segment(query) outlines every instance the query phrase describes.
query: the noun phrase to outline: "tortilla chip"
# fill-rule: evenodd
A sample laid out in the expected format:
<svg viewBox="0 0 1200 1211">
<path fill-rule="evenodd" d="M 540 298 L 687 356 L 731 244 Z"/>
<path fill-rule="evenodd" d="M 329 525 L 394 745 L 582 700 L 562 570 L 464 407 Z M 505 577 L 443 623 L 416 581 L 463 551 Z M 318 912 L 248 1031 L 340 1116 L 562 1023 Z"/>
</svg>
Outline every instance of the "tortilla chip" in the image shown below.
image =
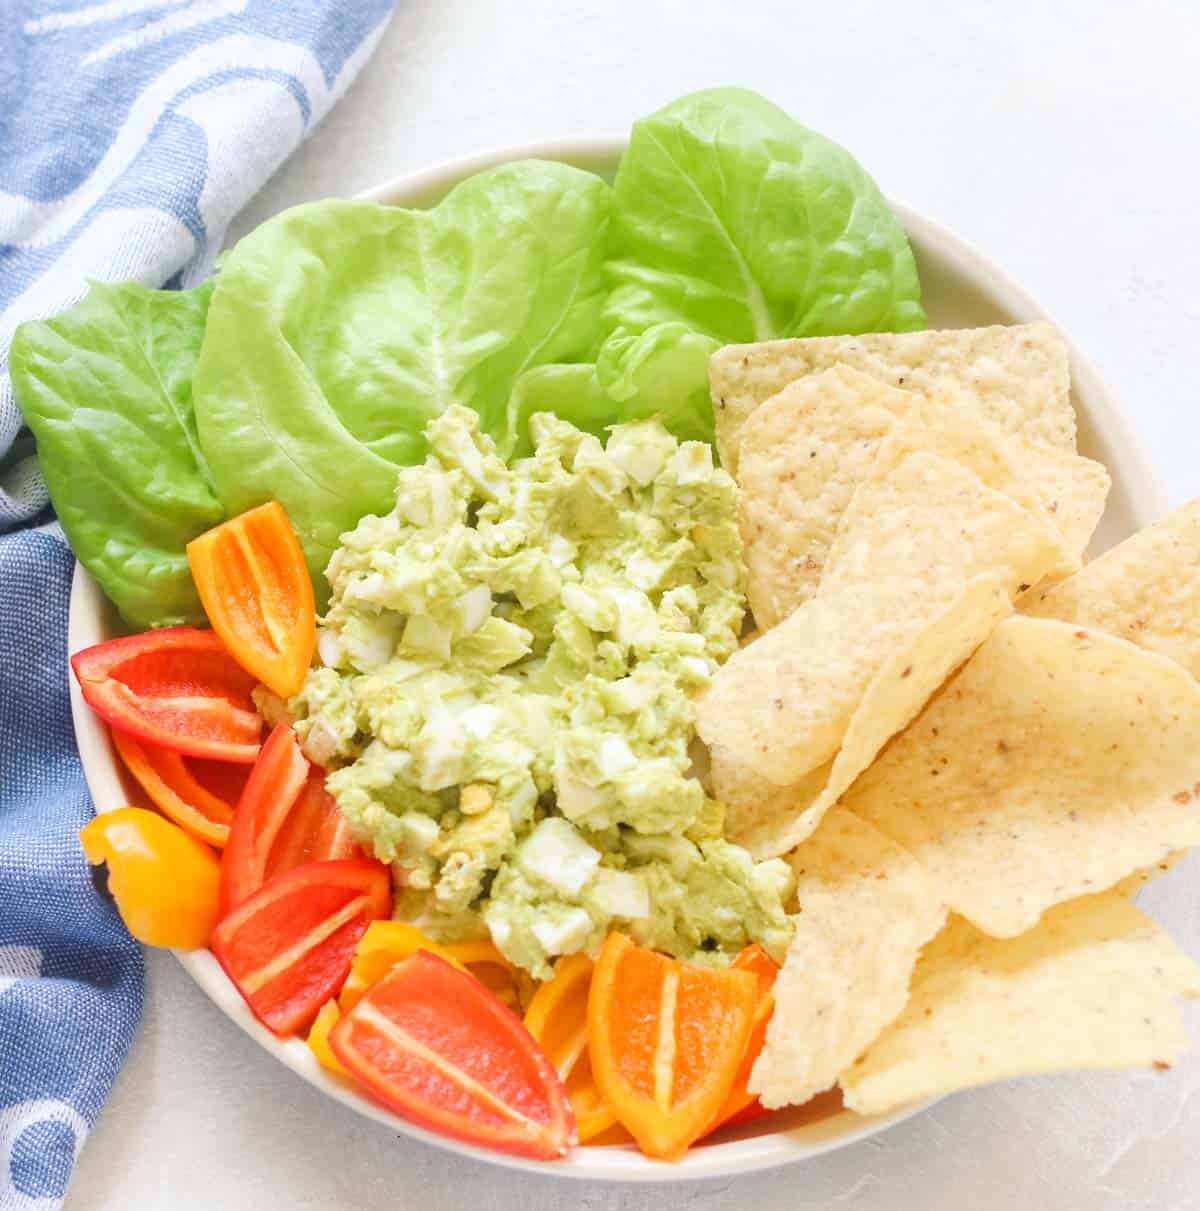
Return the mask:
<svg viewBox="0 0 1200 1211">
<path fill-rule="evenodd" d="M 714 795 L 727 805 L 726 834 L 760 859 L 786 853 L 814 832 L 822 817 L 875 758 L 891 737 L 911 722 L 940 685 L 976 649 L 1011 610 L 1010 591 L 1002 576 L 993 573 L 972 579 L 945 609 L 936 615 L 890 658 L 872 679 L 850 719 L 837 756 L 792 786 L 780 787 L 738 766 L 718 744 L 710 761 Z"/>
<path fill-rule="evenodd" d="M 1200 969 L 1176 948 L 1164 932 L 1120 894 L 1112 891 L 1075 900 L 1053 909 L 1034 931 L 1009 940 L 992 939 L 957 917 L 928 947 L 913 972 L 911 997 L 903 1012 L 840 1078 L 846 1105 L 863 1114 L 879 1113 L 910 1101 L 1017 1076 L 1084 1068 L 1124 1068 L 1169 1065 L 1188 1043 L 1175 998 L 1200 995 Z"/>
<path fill-rule="evenodd" d="M 769 400 L 750 417 L 743 432 L 739 476 L 739 521 L 747 569 L 747 596 L 757 626 L 772 628 L 816 592 L 837 527 L 858 483 L 867 477 L 880 441 L 917 398 L 843 365 L 796 381 Z"/>
<path fill-rule="evenodd" d="M 1188 853 L 1185 849 L 1169 855 L 1160 861 L 1148 867 L 1138 870 L 1115 884 L 1113 889 L 1130 898 L 1134 898 L 1151 882 L 1169 872 Z"/>
<path fill-rule="evenodd" d="M 977 575 L 1000 574 L 1010 592 L 1039 581 L 1059 555 L 1059 538 L 1044 521 L 960 463 L 921 449 L 935 439 L 919 413 L 896 428 L 876 454 L 882 470 L 859 484 L 841 522 L 819 592 L 781 624 L 729 659 L 698 704 L 698 730 L 701 737 L 729 760 L 780 786 L 790 785 L 834 757 L 866 689 L 878 672 L 918 639 L 927 625 L 951 605 Z"/>
<path fill-rule="evenodd" d="M 804 1102 L 829 1087 L 902 1010 L 908 998 L 909 979 L 922 947 L 943 927 L 947 910 L 919 866 L 900 846 L 850 813 L 836 807 L 829 812 L 818 831 L 788 859 L 798 879 L 796 931 L 775 987 L 775 1011 L 749 1086 L 769 1108 Z"/>
<path fill-rule="evenodd" d="M 1124 541 L 1059 585 L 1029 597 L 1021 609 L 1034 616 L 1060 619 L 1113 634 L 1171 658 L 1200 678 L 1200 498 Z"/>
<path fill-rule="evenodd" d="M 927 451 L 948 455 L 972 469 L 988 484 L 1044 516 L 1063 536 L 1062 558 L 1046 574 L 1058 578 L 1076 571 L 1102 512 L 1110 481 L 1102 466 L 1072 453 L 1003 434 L 984 418 L 980 400 L 961 391 L 942 391 L 935 402 L 895 389 L 844 365 L 790 383 L 751 415 L 743 428 L 739 466 L 739 521 L 747 567 L 747 595 L 756 623 L 765 629 L 776 625 L 817 592 L 840 519 L 857 485 L 871 473 L 880 443 L 918 408 L 922 424 L 910 428 Z M 907 448 L 891 442 L 893 459 Z"/>
<path fill-rule="evenodd" d="M 922 713 L 845 795 L 844 804 L 904 846 L 923 866 L 951 908 L 993 936 L 1015 936 L 1034 926 L 1045 909 L 1065 900 L 1101 890 L 1177 850 L 1200 843 L 1200 685 L 1176 663 L 1112 637 L 1059 622 L 1016 616 L 1007 618 Z"/>
<path fill-rule="evenodd" d="M 728 472 L 737 476 L 742 427 L 752 411 L 793 381 L 843 363 L 890 385 L 934 398 L 943 389 L 958 387 L 978 397 L 985 416 L 1005 431 L 1072 452 L 1075 448 L 1075 419 L 1069 396 L 1068 356 L 1065 344 L 1052 326 L 1041 323 L 973 329 L 805 338 L 726 347 L 717 351 L 709 363 L 719 454 Z"/>
</svg>

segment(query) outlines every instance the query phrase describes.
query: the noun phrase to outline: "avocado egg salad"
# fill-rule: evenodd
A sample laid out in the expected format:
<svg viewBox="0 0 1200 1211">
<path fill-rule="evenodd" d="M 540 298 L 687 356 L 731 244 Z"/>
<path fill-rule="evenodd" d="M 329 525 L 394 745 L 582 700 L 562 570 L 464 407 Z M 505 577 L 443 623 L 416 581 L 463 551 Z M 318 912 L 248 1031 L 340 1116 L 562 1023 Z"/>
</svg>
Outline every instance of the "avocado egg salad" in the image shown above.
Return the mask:
<svg viewBox="0 0 1200 1211">
<path fill-rule="evenodd" d="M 488 934 L 508 961 L 543 979 L 556 956 L 596 949 L 611 929 L 621 927 L 641 943 L 687 960 L 726 963 L 753 941 L 781 960 L 791 932 L 783 906 L 795 883 L 791 869 L 778 858 L 758 863 L 723 839 L 722 810 L 689 772 L 695 697 L 737 645 L 744 613 L 743 572 L 731 477 L 715 466 L 710 444 L 676 440 L 657 419 L 614 426 L 606 442 L 546 413 L 531 418 L 534 453 L 506 465 L 470 410 L 453 405 L 430 423 L 425 463 L 400 471 L 396 507 L 384 517 L 368 516 L 344 536 L 327 569 L 332 595 L 316 640 L 320 660 L 289 707 L 307 756 L 331 770 L 326 784 L 350 826 L 397 872 L 402 910 L 438 941 Z"/>
<path fill-rule="evenodd" d="M 718 88 L 679 99 L 635 125 L 613 180 L 547 160 L 513 161 L 467 179 L 425 210 L 332 199 L 287 210 L 236 244 L 210 280 L 184 292 L 97 282 L 73 309 L 19 328 L 10 355 L 13 384 L 63 531 L 122 619 L 70 658 L 82 697 L 108 728 L 130 801 L 102 803 L 80 840 L 131 933 L 147 944 L 209 951 L 254 1018 L 307 1062 L 312 1080 L 342 1085 L 414 1124 L 481 1148 L 551 1162 L 579 1146 L 630 1146 L 664 1162 L 744 1134 L 836 1114 L 870 1115 L 1012 1075 L 1101 1067 L 1169 1067 L 1186 1044 L 1176 999 L 1200 994 L 1200 969 L 1132 899 L 1200 838 L 1200 501 L 1088 561 L 1110 483 L 1105 467 L 1077 452 L 1067 345 L 1047 323 L 928 331 L 906 233 L 870 177 L 848 154 L 750 91 Z"/>
</svg>

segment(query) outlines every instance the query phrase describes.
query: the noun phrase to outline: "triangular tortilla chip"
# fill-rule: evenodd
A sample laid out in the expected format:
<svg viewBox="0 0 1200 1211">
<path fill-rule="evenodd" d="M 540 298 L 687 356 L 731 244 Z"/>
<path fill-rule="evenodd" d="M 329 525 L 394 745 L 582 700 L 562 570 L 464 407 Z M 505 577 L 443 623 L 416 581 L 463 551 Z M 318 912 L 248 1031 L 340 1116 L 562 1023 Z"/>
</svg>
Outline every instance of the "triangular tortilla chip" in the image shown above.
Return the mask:
<svg viewBox="0 0 1200 1211">
<path fill-rule="evenodd" d="M 1114 634 L 1145 648 L 1169 656 L 1200 678 L 1200 498 L 1124 541 L 1058 585 L 1031 595 L 1022 604 L 1022 611 L 1035 616 L 1059 619 Z"/>
<path fill-rule="evenodd" d="M 1069 396 L 1068 354 L 1064 342 L 1051 325 L 1039 323 L 970 329 L 805 338 L 726 347 L 715 352 L 709 364 L 719 454 L 728 472 L 737 475 L 742 425 L 756 408 L 796 379 L 844 364 L 891 386 L 935 398 L 940 391 L 958 386 L 977 397 L 986 417 L 1003 430 L 1071 452 L 1075 450 L 1075 419 Z"/>
<path fill-rule="evenodd" d="M 1162 930 L 1116 891 L 1076 899 L 1051 910 L 1037 928 L 1014 939 L 994 940 L 958 917 L 927 947 L 913 973 L 911 998 L 903 1012 L 840 1078 L 847 1107 L 871 1115 L 916 1100 L 1011 1077 L 1072 1069 L 1168 1066 L 1188 1042 L 1175 1002 L 1179 996 L 1200 996 L 1200 969 L 1178 950 Z"/>
<path fill-rule="evenodd" d="M 840 793 L 892 735 L 909 721 L 936 687 L 926 666 L 908 658 L 913 649 L 934 653 L 939 678 L 965 659 L 986 633 L 1007 605 L 993 601 L 996 591 L 1007 597 L 1037 581 L 1061 558 L 1061 541 L 1035 500 L 1022 505 L 988 480 L 1024 495 L 1022 485 L 1010 483 L 1004 453 L 993 449 L 980 425 L 971 427 L 972 467 L 922 448 L 944 440 L 919 408 L 881 444 L 872 474 L 858 486 L 842 520 L 818 594 L 722 667 L 698 705 L 698 733 L 712 749 L 714 780 L 731 809 L 749 806 L 735 791 L 742 778 L 729 775 L 733 767 L 783 788 L 804 781 L 811 800 L 813 771 L 837 758 L 867 691 L 888 670 L 888 688 L 879 687 L 873 701 L 881 713 L 858 719 L 854 735 L 864 740 L 845 755 L 850 778 L 835 789 Z M 785 828 L 776 842 L 783 853 L 814 828 L 831 797 L 822 793 L 820 805 L 797 801 L 785 825 L 813 806 L 799 831 Z M 936 630 L 943 624 L 959 643 L 939 642 Z M 995 585 L 967 590 L 977 579 L 997 576 Z"/>
<path fill-rule="evenodd" d="M 1112 637 L 1059 622 L 1015 616 L 1005 620 L 920 715 L 848 792 L 843 804 L 903 845 L 920 862 L 951 908 L 994 936 L 1015 936 L 1032 927 L 1047 907 L 1107 887 L 1177 850 L 1200 843 L 1200 684 L 1172 661 Z"/>
<path fill-rule="evenodd" d="M 936 891 L 914 859 L 882 833 L 841 808 L 831 809 L 817 832 L 788 858 L 797 876 L 795 931 L 785 964 L 775 984 L 775 1009 L 763 1050 L 752 1073 L 750 1087 L 769 1108 L 803 1102 L 834 1084 L 839 1076 L 901 1011 L 908 999 L 909 980 L 921 948 L 941 929 L 947 912 Z"/>
<path fill-rule="evenodd" d="M 1063 536 L 1063 558 L 1047 575 L 1058 578 L 1077 570 L 1103 510 L 1110 479 L 1102 466 L 1068 451 L 1002 433 L 986 419 L 985 401 L 958 388 L 940 391 L 934 401 L 889 386 L 859 371 L 840 365 L 789 384 L 750 415 L 741 431 L 738 514 L 747 568 L 747 597 L 757 625 L 764 629 L 776 625 L 817 592 L 840 520 L 858 484 L 870 473 L 879 445 L 915 406 L 925 413 L 924 449 L 963 461 L 989 483 L 1029 506 L 1035 500 Z M 986 433 L 984 448 L 975 439 Z"/>
</svg>

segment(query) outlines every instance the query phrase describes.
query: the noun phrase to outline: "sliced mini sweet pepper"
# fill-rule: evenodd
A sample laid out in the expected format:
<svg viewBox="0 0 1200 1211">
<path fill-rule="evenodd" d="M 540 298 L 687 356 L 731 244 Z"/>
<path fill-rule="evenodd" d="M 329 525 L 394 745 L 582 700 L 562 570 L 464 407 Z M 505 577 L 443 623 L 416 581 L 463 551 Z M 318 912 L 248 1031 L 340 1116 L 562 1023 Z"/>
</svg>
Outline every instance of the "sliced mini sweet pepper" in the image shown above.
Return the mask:
<svg viewBox="0 0 1200 1211">
<path fill-rule="evenodd" d="M 589 1045 L 592 1072 L 601 1096 L 648 1156 L 675 1160 L 705 1131 L 728 1096 L 743 1059 L 753 1024 L 758 983 L 749 971 L 709 969 L 681 962 L 637 946 L 618 932 L 607 937 L 593 973 L 588 1005 Z"/>
<path fill-rule="evenodd" d="M 269 878 L 307 862 L 355 857 L 362 853 L 326 787 L 324 772 L 308 762 L 289 723 L 277 724 L 263 746 L 236 807 L 222 861 L 221 912 L 227 913 L 261 887 Z"/>
<path fill-rule="evenodd" d="M 731 969 L 751 972 L 757 979 L 757 995 L 751 1032 L 742 1061 L 728 1096 L 704 1134 L 714 1131 L 721 1126 L 745 1123 L 768 1112 L 755 1095 L 749 1092 L 748 1085 L 751 1071 L 763 1047 L 769 1022 L 774 1010 L 774 984 L 780 967 L 758 944 L 752 944 L 741 951 L 731 965 Z"/>
<path fill-rule="evenodd" d="M 170 750 L 142 744 L 128 734 L 113 729 L 111 738 L 124 764 L 155 805 L 170 819 L 200 840 L 220 848 L 227 843 L 234 810 L 234 805 L 204 785 L 189 766 L 189 760 Z M 245 766 L 230 767 L 245 771 Z"/>
<path fill-rule="evenodd" d="M 591 1072 L 588 1050 L 588 999 L 594 964 L 587 955 L 580 953 L 561 958 L 557 963 L 552 978 L 538 987 L 529 1004 L 524 1019 L 526 1027 L 547 1053 L 565 1085 L 575 1113 L 579 1140 L 583 1143 L 612 1128 L 616 1122 L 616 1116 L 600 1095 Z"/>
<path fill-rule="evenodd" d="M 400 921 L 377 921 L 372 923 L 355 948 L 349 975 L 339 997 L 340 1008 L 345 1012 L 352 1008 L 369 988 L 384 978 L 394 966 L 421 950 L 436 954 L 455 966 L 479 978 L 496 973 L 495 978 L 483 978 L 485 985 L 507 1002 L 507 998 L 501 994 L 506 985 L 511 990 L 515 977 L 510 964 L 489 940 L 481 940 L 450 944 L 437 944 L 414 925 Z M 500 992 L 492 985 L 500 985 Z"/>
<path fill-rule="evenodd" d="M 258 755 L 261 721 L 250 695 L 255 680 L 232 659 L 215 633 L 188 627 L 174 627 L 111 640 L 76 653 L 70 660 L 84 699 L 110 725 L 140 741 L 189 756 L 251 764 Z"/>
<path fill-rule="evenodd" d="M 219 864 L 213 851 L 157 812 L 129 807 L 98 815 L 80 831 L 80 840 L 87 859 L 93 865 L 107 864 L 109 890 L 131 935 L 148 945 L 194 949 L 206 946 L 217 920 Z"/>
<path fill-rule="evenodd" d="M 552 1064 L 513 1012 L 477 980 L 424 948 L 391 969 L 333 1028 L 329 1043 L 340 1062 L 374 1097 L 400 1115 L 430 1129 L 479 1146 L 540 1159 L 560 1158 L 575 1141 L 575 1126 L 570 1103 Z"/>
<path fill-rule="evenodd" d="M 196 587 L 210 623 L 238 663 L 281 698 L 298 693 L 310 665 L 316 641 L 313 586 L 298 539 L 282 505 L 272 501 L 220 524 L 187 544 L 187 555 Z"/>
<path fill-rule="evenodd" d="M 329 1071 L 342 1076 L 348 1075 L 344 1067 L 334 1054 L 329 1044 L 329 1034 L 342 1015 L 337 1000 L 332 998 L 323 1005 L 313 1022 L 307 1038 L 308 1045 L 318 1062 Z"/>
<path fill-rule="evenodd" d="M 212 951 L 260 1021 L 279 1036 L 290 1035 L 308 1026 L 345 980 L 354 948 L 371 921 L 391 915 L 391 883 L 387 867 L 373 859 L 310 862 L 273 878 L 221 920 L 212 935 Z"/>
</svg>

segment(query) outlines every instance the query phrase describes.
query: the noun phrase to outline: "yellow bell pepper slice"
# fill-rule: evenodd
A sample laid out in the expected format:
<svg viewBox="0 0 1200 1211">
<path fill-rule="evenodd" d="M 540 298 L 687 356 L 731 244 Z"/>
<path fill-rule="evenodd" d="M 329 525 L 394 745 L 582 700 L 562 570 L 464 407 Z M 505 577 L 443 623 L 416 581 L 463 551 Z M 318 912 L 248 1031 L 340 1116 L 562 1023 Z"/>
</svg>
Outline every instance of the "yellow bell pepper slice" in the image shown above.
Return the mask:
<svg viewBox="0 0 1200 1211">
<path fill-rule="evenodd" d="M 504 994 L 492 973 L 497 968 L 507 973 L 509 987 L 513 984 L 512 967 L 490 940 L 450 944 L 437 944 L 415 926 L 402 921 L 375 921 L 370 925 L 355 949 L 350 973 L 339 997 L 341 1012 L 347 1012 L 354 1007 L 368 988 L 386 976 L 396 964 L 423 949 L 438 955 L 453 965 L 478 977 L 485 975 L 484 982 L 504 998 Z"/>
<path fill-rule="evenodd" d="M 80 831 L 80 840 L 88 862 L 108 865 L 108 886 L 124 923 L 136 939 L 153 946 L 193 949 L 206 946 L 217 920 L 220 864 L 214 851 L 156 812 L 140 808 L 129 807 L 98 815 Z"/>
<path fill-rule="evenodd" d="M 341 1010 L 336 999 L 331 999 L 324 1004 L 314 1020 L 309 1032 L 307 1043 L 319 1063 L 329 1071 L 342 1076 L 348 1075 L 344 1067 L 334 1054 L 329 1043 L 330 1033 L 341 1017 Z"/>
<path fill-rule="evenodd" d="M 551 979 L 537 988 L 529 1004 L 524 1020 L 526 1027 L 543 1048 L 564 1082 L 575 1113 L 579 1142 L 583 1143 L 611 1129 L 616 1123 L 616 1117 L 599 1094 L 592 1076 L 587 1048 L 588 1038 L 587 1006 L 594 964 L 586 954 L 574 954 L 559 960 Z"/>
</svg>

